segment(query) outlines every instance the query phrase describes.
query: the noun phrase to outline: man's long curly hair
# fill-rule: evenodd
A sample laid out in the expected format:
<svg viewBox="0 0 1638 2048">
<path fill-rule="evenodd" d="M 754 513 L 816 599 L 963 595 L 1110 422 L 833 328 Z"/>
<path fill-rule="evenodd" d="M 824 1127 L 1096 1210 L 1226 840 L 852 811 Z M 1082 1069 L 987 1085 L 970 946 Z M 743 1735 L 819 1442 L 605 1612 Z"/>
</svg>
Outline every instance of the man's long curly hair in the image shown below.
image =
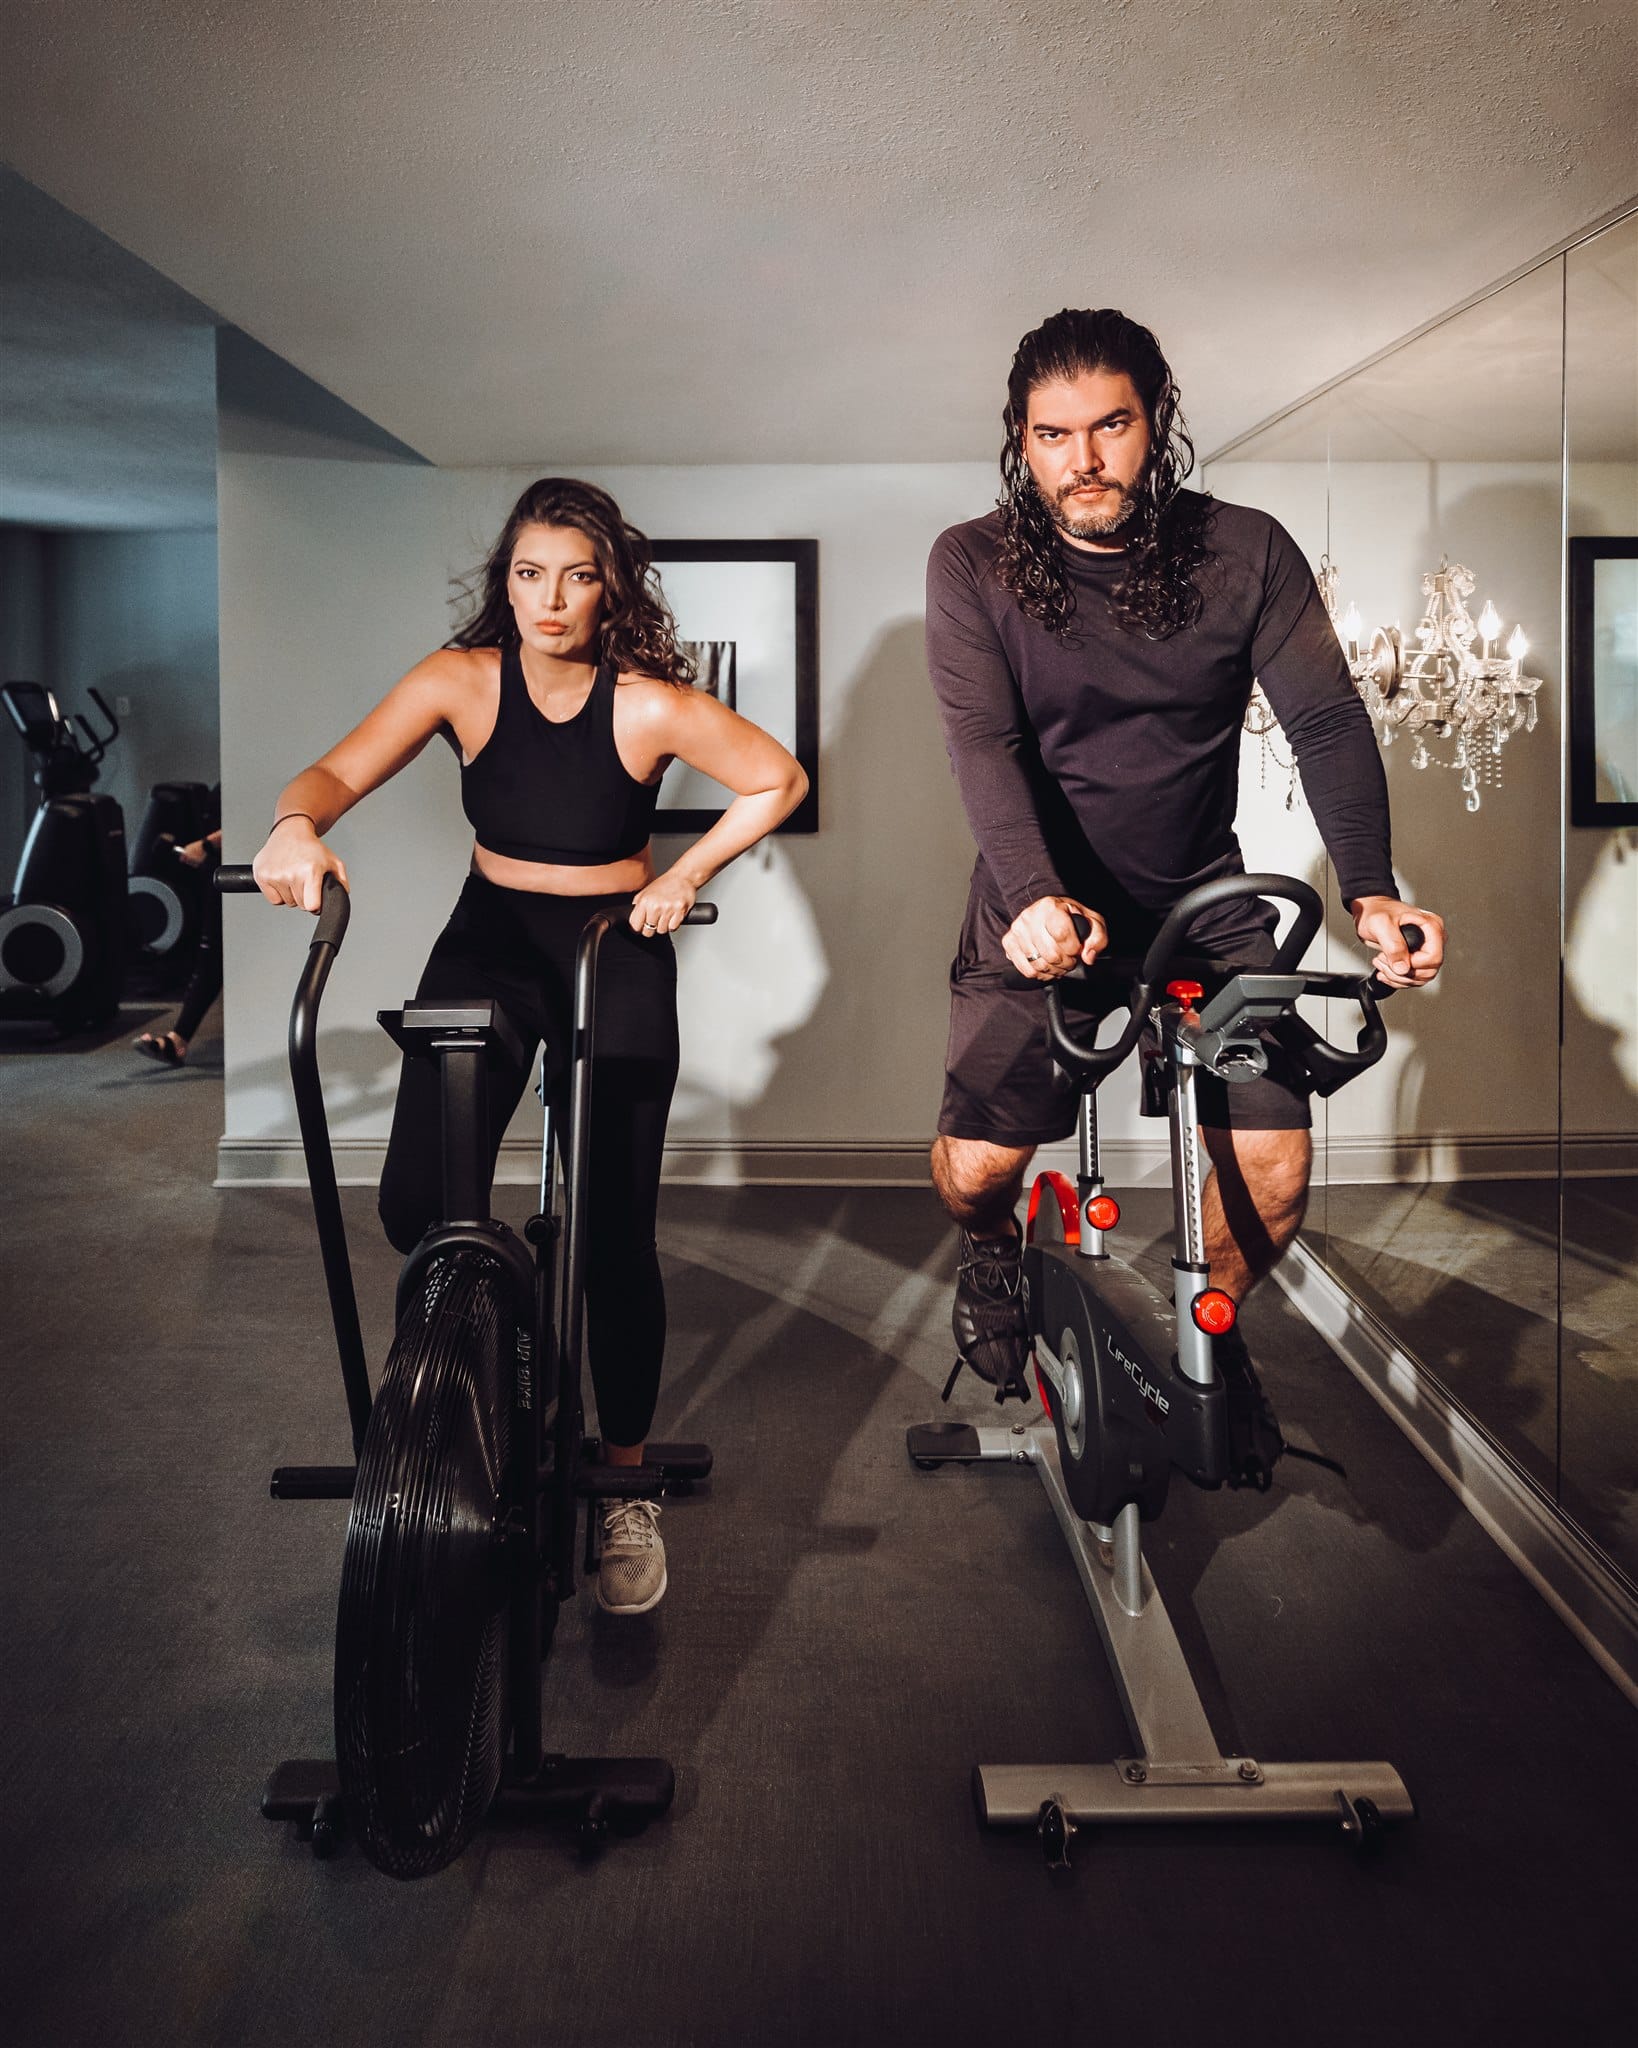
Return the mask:
<svg viewBox="0 0 1638 2048">
<path fill-rule="evenodd" d="M 1209 496 L 1179 493 L 1194 464 L 1194 447 L 1181 413 L 1178 389 L 1153 333 L 1114 309 L 1064 309 L 1022 338 L 1012 363 L 1003 418 L 1000 579 L 1024 612 L 1058 635 L 1068 632 L 1076 599 L 1067 577 L 1059 529 L 1028 468 L 1023 442 L 1030 393 L 1042 384 L 1069 380 L 1087 371 L 1129 375 L 1144 405 L 1150 435 L 1150 448 L 1127 522 L 1110 536 L 1125 543 L 1126 570 L 1109 601 L 1121 625 L 1158 640 L 1194 623 L 1202 604 L 1194 576 L 1204 557 L 1212 507 Z"/>
<path fill-rule="evenodd" d="M 534 524 L 575 529 L 589 540 L 603 579 L 603 610 L 600 625 L 600 654 L 619 671 L 634 672 L 685 687 L 694 682 L 694 665 L 678 646 L 675 623 L 654 575 L 650 544 L 643 534 L 626 522 L 613 497 L 596 486 L 572 478 L 550 477 L 537 480 L 521 494 L 484 562 L 455 587 L 470 613 L 446 644 L 463 649 L 517 646 L 520 637 L 507 591 L 512 555 L 522 528 Z"/>
</svg>

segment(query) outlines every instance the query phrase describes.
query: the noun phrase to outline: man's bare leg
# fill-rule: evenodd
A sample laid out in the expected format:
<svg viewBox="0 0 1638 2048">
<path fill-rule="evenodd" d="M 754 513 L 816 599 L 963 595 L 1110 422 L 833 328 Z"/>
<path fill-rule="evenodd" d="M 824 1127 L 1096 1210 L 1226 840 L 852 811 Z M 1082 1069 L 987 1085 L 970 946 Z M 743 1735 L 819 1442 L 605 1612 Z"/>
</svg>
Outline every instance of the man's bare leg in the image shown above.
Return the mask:
<svg viewBox="0 0 1638 2048">
<path fill-rule="evenodd" d="M 1014 1214 L 1034 1148 L 1007 1147 L 983 1141 L 940 1136 L 933 1141 L 931 1164 L 933 1184 L 945 1209 L 966 1233 L 981 1237 L 1001 1237 Z"/>
<path fill-rule="evenodd" d="M 1233 1132 L 1202 1126 L 1202 1137 L 1214 1167 L 1203 1194 L 1204 1239 L 1212 1283 L 1240 1302 L 1272 1268 L 1298 1232 L 1305 1211 L 1313 1154 L 1311 1134 L 1306 1130 L 1257 1130 Z"/>
</svg>

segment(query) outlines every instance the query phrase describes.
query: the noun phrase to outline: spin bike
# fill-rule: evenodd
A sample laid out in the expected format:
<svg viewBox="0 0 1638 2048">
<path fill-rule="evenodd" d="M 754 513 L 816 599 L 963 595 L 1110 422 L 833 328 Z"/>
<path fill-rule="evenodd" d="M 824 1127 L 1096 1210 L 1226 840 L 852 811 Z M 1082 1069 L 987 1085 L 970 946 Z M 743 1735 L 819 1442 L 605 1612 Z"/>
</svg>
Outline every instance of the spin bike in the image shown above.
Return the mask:
<svg viewBox="0 0 1638 2048">
<path fill-rule="evenodd" d="M 1035 1825 L 1050 1865 L 1067 1866 L 1072 1840 L 1083 1823 L 1332 1820 L 1355 1845 L 1365 1845 L 1387 1820 L 1413 1817 L 1414 1805 L 1397 1771 L 1388 1763 L 1279 1763 L 1220 1753 L 1177 1636 L 1142 1554 L 1140 1526 L 1161 1516 L 1174 1467 L 1206 1490 L 1230 1477 L 1226 1392 L 1213 1358 L 1214 1339 L 1234 1328 L 1236 1303 L 1211 1283 L 1204 1252 L 1196 1078 L 1203 1069 L 1233 1086 L 1266 1071 L 1270 1037 L 1302 1065 L 1316 1093 L 1326 1097 L 1382 1057 L 1387 1039 L 1377 1005 L 1390 990 L 1374 976 L 1306 972 L 1297 967 L 1324 915 L 1316 891 L 1297 878 L 1260 874 L 1219 878 L 1188 893 L 1171 912 L 1140 964 L 1102 961 L 1046 988 L 1047 1027 L 1057 1064 L 1080 1086 L 1078 1183 L 1050 1171 L 1035 1177 L 1026 1215 L 1022 1289 L 1043 1416 L 1011 1428 L 945 1423 L 911 1427 L 906 1446 L 915 1465 L 1000 1461 L 1034 1466 L 1056 1513 L 1111 1662 L 1135 1750 L 1110 1764 L 976 1765 L 972 1785 L 979 1816 L 988 1826 Z M 1097 1088 L 1143 1040 L 1144 1108 L 1169 1118 L 1174 1231 L 1171 1294 L 1108 1248 L 1120 1209 L 1105 1189 L 1098 1155 Z M 1292 903 L 1298 915 L 1266 970 L 1180 954 L 1185 931 L 1208 908 L 1260 896 Z M 1363 1024 L 1352 1050 L 1327 1043 L 1294 1007 L 1303 995 L 1357 1003 Z M 1096 1044 L 1098 1022 L 1123 1006 L 1130 1014 L 1112 1043 Z M 1068 1005 L 1093 1012 L 1091 1032 L 1070 1028 Z M 1423 934 L 1409 924 L 1401 929 L 1414 950 Z M 1011 986 L 1039 989 L 1042 984 L 1008 976 Z"/>
<path fill-rule="evenodd" d="M 336 1759 L 280 1763 L 266 1783 L 264 1816 L 295 1824 L 322 1857 L 351 1829 L 376 1867 L 401 1879 L 428 1875 L 454 1860 L 489 1813 L 576 1825 L 586 1851 L 667 1811 L 675 1794 L 672 1767 L 661 1759 L 576 1759 L 543 1751 L 540 1674 L 561 1605 L 574 1593 L 580 1503 L 688 1491 L 712 1469 L 705 1445 L 651 1443 L 640 1467 L 602 1465 L 584 1429 L 581 1372 L 597 962 L 612 913 L 591 915 L 576 950 L 567 1143 L 558 1140 L 546 1091 L 539 1208 L 520 1239 L 490 1215 L 486 1052 L 499 1045 L 522 1063 L 521 1041 L 495 1001 L 414 1000 L 378 1018 L 406 1055 L 437 1061 L 441 1078 L 444 1213 L 405 1260 L 397 1286 L 395 1336 L 375 1395 L 370 1389 L 316 1057 L 318 1004 L 350 915 L 347 891 L 330 875 L 290 1016 L 289 1062 L 357 1462 L 341 1467 L 281 1467 L 271 1475 L 274 1499 L 351 1499 L 336 1628 L 334 1703 Z M 227 893 L 257 890 L 250 868 L 222 866 L 216 884 Z M 695 905 L 686 922 L 714 923 L 715 906 Z M 594 1565 L 588 1513 L 586 1569 Z"/>
</svg>

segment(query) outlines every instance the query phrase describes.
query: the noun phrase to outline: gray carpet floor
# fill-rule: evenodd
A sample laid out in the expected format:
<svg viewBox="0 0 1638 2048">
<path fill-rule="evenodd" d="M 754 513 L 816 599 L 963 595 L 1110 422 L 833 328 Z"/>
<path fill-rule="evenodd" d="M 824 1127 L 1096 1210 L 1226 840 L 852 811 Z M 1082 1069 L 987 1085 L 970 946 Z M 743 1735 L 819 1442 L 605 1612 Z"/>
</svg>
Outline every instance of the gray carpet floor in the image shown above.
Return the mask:
<svg viewBox="0 0 1638 2048">
<path fill-rule="evenodd" d="M 560 1836 L 499 1828 L 438 1878 L 398 1886 L 349 1853 L 325 1864 L 257 1813 L 260 1778 L 275 1760 L 328 1749 L 331 1632 L 345 1508 L 268 1500 L 272 1465 L 342 1459 L 347 1441 L 304 1193 L 211 1189 L 220 1107 L 220 1045 L 177 1074 L 141 1066 L 125 1043 L 151 1012 L 130 1009 L 104 1045 L 0 1049 L 4 1259 L 4 1598 L 0 2027 L 9 2043 L 712 2044 L 1630 2042 L 1638 1981 L 1629 1934 L 1638 1765 L 1633 1712 L 1371 1402 L 1270 1288 L 1247 1321 L 1289 1433 L 1345 1461 L 1348 1478 L 1288 1462 L 1270 1496 L 1175 1494 L 1152 1554 L 1226 1745 L 1264 1757 L 1387 1757 L 1401 1767 L 1421 1810 L 1366 1862 L 1323 1829 L 1103 1831 L 1067 1882 L 1048 1877 L 1031 1836 L 982 1832 L 967 1797 L 972 1762 L 1106 1760 L 1127 1742 L 1095 1633 L 1043 1493 L 1028 1471 L 910 1470 L 903 1429 L 937 1412 L 954 1246 L 928 1195 L 898 1191 L 668 1190 L 661 1224 L 673 1325 L 659 1429 L 714 1443 L 713 1485 L 664 1513 L 673 1588 L 652 1618 L 617 1623 L 584 1601 L 565 1617 L 544 1688 L 549 1743 L 570 1750 L 668 1754 L 680 1778 L 674 1813 L 588 1866 Z M 345 1197 L 372 1356 L 381 1356 L 394 1267 L 363 1191 Z M 1164 1214 L 1134 1200 L 1132 1241 L 1156 1234 Z M 984 1415 L 970 1383 L 955 1412 Z"/>
</svg>

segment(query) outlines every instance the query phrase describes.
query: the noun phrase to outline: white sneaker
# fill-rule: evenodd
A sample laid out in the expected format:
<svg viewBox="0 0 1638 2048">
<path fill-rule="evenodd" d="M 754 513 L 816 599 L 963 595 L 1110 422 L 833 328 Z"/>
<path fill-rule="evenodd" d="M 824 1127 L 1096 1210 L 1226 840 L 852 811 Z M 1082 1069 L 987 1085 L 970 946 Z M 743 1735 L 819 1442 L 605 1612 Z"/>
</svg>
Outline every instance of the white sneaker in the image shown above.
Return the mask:
<svg viewBox="0 0 1638 2048">
<path fill-rule="evenodd" d="M 612 1500 L 602 1508 L 602 1541 L 596 1593 L 600 1605 L 611 1614 L 632 1615 L 646 1612 L 657 1606 L 667 1587 L 665 1548 L 656 1526 L 660 1510 L 656 1502 L 641 1498 Z"/>
</svg>

